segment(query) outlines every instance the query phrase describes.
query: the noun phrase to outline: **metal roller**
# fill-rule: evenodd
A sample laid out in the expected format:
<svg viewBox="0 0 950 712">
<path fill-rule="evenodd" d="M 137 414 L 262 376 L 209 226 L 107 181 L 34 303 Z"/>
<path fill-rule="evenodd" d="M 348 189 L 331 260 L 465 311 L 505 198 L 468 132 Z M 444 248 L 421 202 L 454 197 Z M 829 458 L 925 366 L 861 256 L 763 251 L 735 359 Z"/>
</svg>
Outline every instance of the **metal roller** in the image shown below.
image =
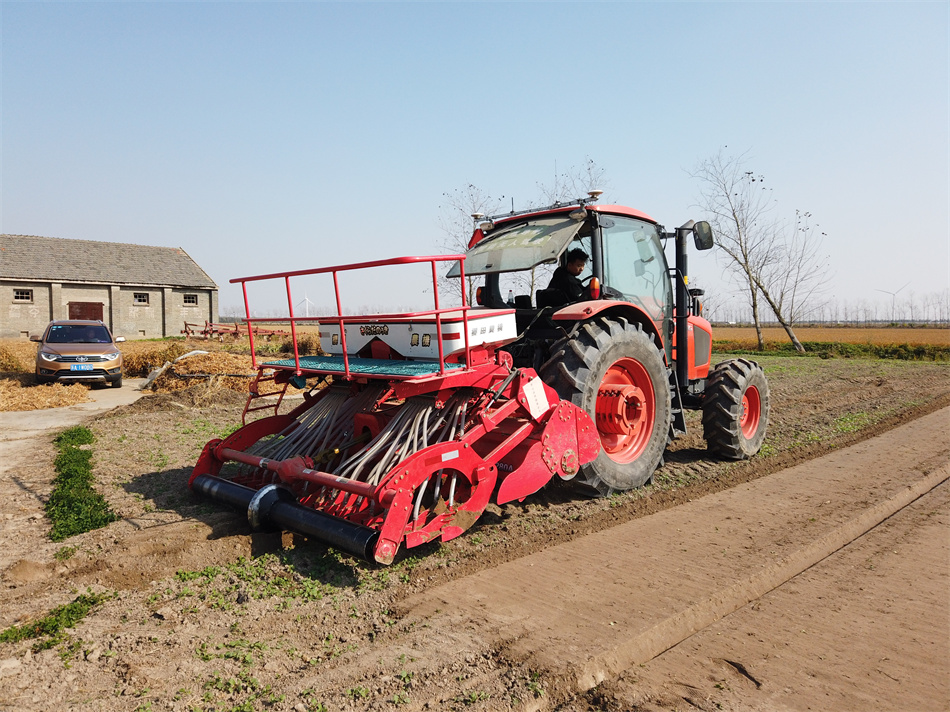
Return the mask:
<svg viewBox="0 0 950 712">
<path fill-rule="evenodd" d="M 306 536 L 370 562 L 374 561 L 373 555 L 379 532 L 373 529 L 328 515 L 322 512 L 299 504 L 291 491 L 277 485 L 269 485 L 257 490 L 209 475 L 199 475 L 191 484 L 193 491 L 246 513 L 252 529 L 256 531 L 266 530 L 270 528 L 294 532 Z"/>
</svg>

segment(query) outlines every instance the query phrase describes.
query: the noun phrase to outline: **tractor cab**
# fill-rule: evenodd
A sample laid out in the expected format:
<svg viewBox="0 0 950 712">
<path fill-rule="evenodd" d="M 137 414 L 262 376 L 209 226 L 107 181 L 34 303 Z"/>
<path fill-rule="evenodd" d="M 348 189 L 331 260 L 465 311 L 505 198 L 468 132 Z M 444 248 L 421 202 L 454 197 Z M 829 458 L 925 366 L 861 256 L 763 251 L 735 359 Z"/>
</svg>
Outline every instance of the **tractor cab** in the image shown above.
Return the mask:
<svg viewBox="0 0 950 712">
<path fill-rule="evenodd" d="M 669 268 L 663 248 L 664 230 L 654 219 L 642 212 L 619 205 L 590 205 L 584 200 L 525 213 L 504 215 L 481 221 L 470 242 L 465 263 L 465 275 L 485 277 L 476 299 L 479 305 L 491 308 L 515 307 L 518 331 L 530 340 L 550 341 L 557 333 L 562 333 L 566 322 L 593 315 L 611 307 L 630 320 L 644 323 L 666 350 L 667 359 L 671 359 L 671 337 L 673 333 L 674 300 Z M 561 290 L 548 288 L 557 266 L 566 267 L 568 258 L 577 249 L 589 257 L 578 278 L 585 288 L 580 299 L 571 300 Z M 457 265 L 447 276 L 459 276 Z"/>
</svg>

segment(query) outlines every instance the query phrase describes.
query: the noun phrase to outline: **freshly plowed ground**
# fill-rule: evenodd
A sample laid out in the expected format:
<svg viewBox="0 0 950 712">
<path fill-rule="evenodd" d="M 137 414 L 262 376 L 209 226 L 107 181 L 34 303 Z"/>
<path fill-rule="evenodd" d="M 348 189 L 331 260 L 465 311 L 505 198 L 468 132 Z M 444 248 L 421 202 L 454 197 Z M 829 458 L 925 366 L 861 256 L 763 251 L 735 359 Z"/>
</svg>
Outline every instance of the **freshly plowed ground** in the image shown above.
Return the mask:
<svg viewBox="0 0 950 712">
<path fill-rule="evenodd" d="M 250 534 L 242 517 L 191 497 L 185 483 L 205 441 L 228 434 L 239 422 L 243 399 L 231 394 L 212 406 L 193 407 L 202 400 L 179 394 L 150 395 L 93 421 L 95 482 L 122 521 L 57 545 L 49 542 L 42 508 L 53 478 L 51 437 L 28 442 L 0 471 L 0 629 L 36 619 L 86 590 L 112 595 L 51 648 L 40 650 L 34 641 L 0 644 L 0 710 L 90 709 L 103 710 L 238 710 L 597 709 L 715 709 L 718 704 L 746 710 L 739 686 L 730 686 L 731 696 L 671 697 L 664 674 L 698 689 L 705 669 L 682 662 L 670 673 L 663 667 L 639 689 L 640 674 L 607 680 L 586 698 L 572 698 L 567 677 L 514 646 L 498 647 L 487 638 L 476 613 L 453 609 L 451 600 L 421 619 L 409 614 L 410 603 L 446 584 L 565 542 L 574 541 L 745 483 L 866 439 L 950 404 L 950 369 L 946 364 L 761 357 L 772 389 L 770 432 L 762 455 L 747 463 L 724 463 L 707 458 L 697 413 L 689 416 L 690 435 L 674 442 L 651 487 L 602 500 L 581 499 L 556 483 L 521 503 L 490 507 L 476 526 L 455 541 L 412 549 L 388 569 L 375 568 L 289 535 Z M 913 586 L 913 565 L 895 567 L 903 582 L 890 581 L 889 596 Z M 778 623 L 768 622 L 757 633 L 770 641 Z M 611 581 L 587 581 L 590 596 Z M 445 618 L 447 606 L 453 625 L 429 628 Z M 649 570 L 621 573 L 650 579 Z M 901 557 L 914 557 L 916 547 L 906 547 Z M 836 674 L 853 674 L 857 670 L 838 667 Z"/>
</svg>

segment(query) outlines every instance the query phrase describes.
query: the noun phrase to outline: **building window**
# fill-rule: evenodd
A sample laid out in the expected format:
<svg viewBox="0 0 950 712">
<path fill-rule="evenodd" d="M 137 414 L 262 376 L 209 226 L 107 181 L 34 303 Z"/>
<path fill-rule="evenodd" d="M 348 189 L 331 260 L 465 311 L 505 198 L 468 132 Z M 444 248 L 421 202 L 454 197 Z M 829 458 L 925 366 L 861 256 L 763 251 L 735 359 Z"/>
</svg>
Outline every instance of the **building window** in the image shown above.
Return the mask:
<svg viewBox="0 0 950 712">
<path fill-rule="evenodd" d="M 149 293 L 133 293 L 133 304 L 138 305 L 149 305 Z"/>
<path fill-rule="evenodd" d="M 189 306 L 198 306 L 198 294 L 184 294 L 184 305 Z"/>
<path fill-rule="evenodd" d="M 33 302 L 33 289 L 13 289 L 13 298 L 14 302 L 29 303 Z"/>
</svg>

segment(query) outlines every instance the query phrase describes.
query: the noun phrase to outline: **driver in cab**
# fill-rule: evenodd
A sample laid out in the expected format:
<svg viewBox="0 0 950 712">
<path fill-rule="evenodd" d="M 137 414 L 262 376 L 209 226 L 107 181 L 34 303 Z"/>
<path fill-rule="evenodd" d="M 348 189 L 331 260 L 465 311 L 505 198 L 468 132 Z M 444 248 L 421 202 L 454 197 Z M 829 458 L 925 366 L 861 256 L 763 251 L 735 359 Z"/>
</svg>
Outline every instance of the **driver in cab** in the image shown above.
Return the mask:
<svg viewBox="0 0 950 712">
<path fill-rule="evenodd" d="M 576 248 L 567 252 L 564 265 L 557 268 L 553 274 L 547 289 L 556 290 L 564 295 L 565 303 L 572 303 L 583 300 L 586 289 L 579 277 L 585 267 L 589 257 L 582 249 Z"/>
</svg>

